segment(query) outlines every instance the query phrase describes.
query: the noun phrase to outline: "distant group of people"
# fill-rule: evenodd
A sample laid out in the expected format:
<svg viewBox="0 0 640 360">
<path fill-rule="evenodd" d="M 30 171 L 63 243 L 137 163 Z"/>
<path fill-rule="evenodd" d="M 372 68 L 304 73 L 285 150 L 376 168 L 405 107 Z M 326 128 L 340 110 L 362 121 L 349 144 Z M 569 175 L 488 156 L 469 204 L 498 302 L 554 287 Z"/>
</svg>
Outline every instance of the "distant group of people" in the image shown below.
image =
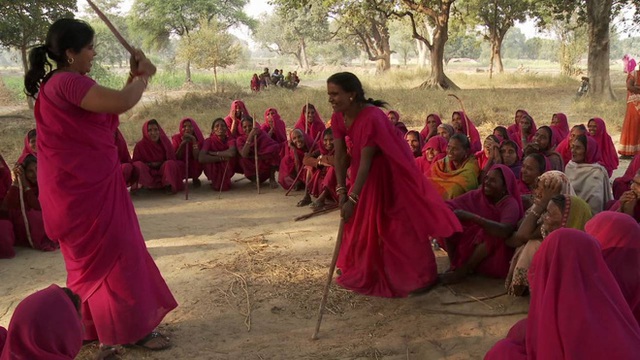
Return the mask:
<svg viewBox="0 0 640 360">
<path fill-rule="evenodd" d="M 276 69 L 271 74 L 268 68 L 264 68 L 264 72 L 259 75 L 257 74 L 253 74 L 250 85 L 252 92 L 258 92 L 267 88 L 275 86 L 291 89 L 295 89 L 300 82 L 300 78 L 298 76 L 297 71 L 289 72 L 285 75 L 284 70 L 282 69 Z"/>
</svg>

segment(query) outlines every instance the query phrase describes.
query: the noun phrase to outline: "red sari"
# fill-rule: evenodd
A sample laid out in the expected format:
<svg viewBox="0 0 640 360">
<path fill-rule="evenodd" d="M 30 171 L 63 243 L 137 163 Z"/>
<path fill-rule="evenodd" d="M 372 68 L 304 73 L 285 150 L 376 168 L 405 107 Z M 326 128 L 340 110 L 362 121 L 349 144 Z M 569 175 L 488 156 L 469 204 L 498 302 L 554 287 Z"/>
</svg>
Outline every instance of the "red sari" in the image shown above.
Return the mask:
<svg viewBox="0 0 640 360">
<path fill-rule="evenodd" d="M 498 170 L 502 172 L 508 195 L 495 204 L 490 201 L 484 194 L 484 183 L 480 189 L 468 192 L 452 200 L 446 201 L 452 210 L 460 209 L 471 212 L 486 219 L 504 224 L 509 224 L 516 227 L 524 213 L 520 195 L 513 172 L 506 165 L 495 165 L 489 170 Z M 506 245 L 505 240 L 486 233 L 482 227 L 474 223 L 465 224 L 463 231 L 454 235 L 450 240 L 458 242 L 456 254 L 452 259 L 451 270 L 461 267 L 469 260 L 477 245 L 484 243 L 489 254 L 478 266 L 474 271 L 489 276 L 503 278 L 507 276 L 511 259 L 515 250 Z M 440 244 L 446 249 L 444 242 Z"/>
<path fill-rule="evenodd" d="M 619 154 L 626 156 L 634 156 L 640 152 L 640 94 L 636 94 L 632 93 L 627 90 L 627 103 L 626 112 L 620 138 L 620 147 Z M 633 71 L 628 74 L 627 81 L 633 78 L 637 87 L 640 83 L 638 76 L 639 71 Z"/>
<path fill-rule="evenodd" d="M 156 142 L 152 141 L 148 134 L 148 126 L 149 120 L 142 125 L 143 138 L 135 145 L 132 158 L 133 164 L 139 173 L 139 178 L 138 183 L 134 187 L 144 187 L 150 189 L 156 189 L 170 186 L 173 194 L 183 189 L 184 185 L 183 181 L 184 177 L 184 162 L 176 160 L 175 152 L 170 141 L 159 125 L 160 139 Z M 160 168 L 151 168 L 146 164 L 160 161 L 162 164 Z"/>
<path fill-rule="evenodd" d="M 509 138 L 515 142 L 517 137 L 520 130 L 520 125 L 518 119 L 514 115 L 514 123 L 507 128 L 507 133 L 508 131 Z M 517 113 L 520 112 L 524 114 L 521 116 L 529 115 L 527 111 L 522 109 L 518 109 L 515 114 L 517 117 Z M 521 142 L 516 142 L 518 143 L 520 147 L 522 147 Z"/>
<path fill-rule="evenodd" d="M 269 179 L 271 172 L 271 168 L 279 166 L 280 158 L 281 145 L 277 143 L 264 132 L 258 128 L 257 131 L 258 157 L 258 168 L 259 178 L 261 183 Z M 239 161 L 243 171 L 243 173 L 248 179 L 252 179 L 256 177 L 255 154 L 253 142 L 252 140 L 248 157 L 240 157 Z M 240 135 L 236 140 L 236 146 L 239 152 L 243 148 L 248 139 L 248 135 Z"/>
<path fill-rule="evenodd" d="M 609 211 L 605 211 L 596 215 L 586 223 L 585 232 L 597 239 L 600 243 L 604 260 L 619 285 L 623 295 L 627 302 L 636 320 L 640 325 L 640 240 L 638 236 L 640 232 L 640 225 L 636 220 L 625 214 Z"/>
<path fill-rule="evenodd" d="M 455 215 L 449 210 L 426 178 L 420 174 L 412 155 L 401 137 L 397 136 L 393 125 L 378 107 L 368 106 L 361 110 L 351 126 L 347 130 L 342 116 L 333 116 L 332 127 L 335 139 L 344 140 L 347 135 L 353 141 L 349 171 L 354 177 L 360 167 L 361 155 L 364 148 L 375 146 L 379 151 L 372 161 L 369 173 L 361 192 L 352 217 L 344 226 L 343 238 L 337 264 L 342 273 L 336 280 L 341 286 L 363 294 L 385 297 L 406 297 L 414 290 L 435 284 L 437 280 L 437 268 L 429 237 L 446 237 L 463 229 Z"/>
<path fill-rule="evenodd" d="M 70 72 L 55 73 L 41 88 L 38 98 L 42 111 L 36 118 L 38 133 L 38 180 L 40 191 L 39 198 L 42 208 L 46 232 L 50 238 L 58 240 L 67 270 L 67 286 L 82 298 L 82 319 L 85 330 L 84 340 L 98 339 L 101 343 L 109 345 L 133 343 L 143 338 L 158 326 L 166 314 L 178 305 L 147 250 L 130 196 L 122 177 L 113 136 L 119 124 L 118 115 L 88 112 L 80 107 L 80 103 L 95 82 L 89 77 Z"/>
<path fill-rule="evenodd" d="M 115 140 L 116 146 L 124 180 L 127 186 L 132 186 L 137 182 L 139 178 L 139 174 L 137 170 L 134 166 L 128 149 L 127 143 L 119 129 L 116 129 Z"/>
<path fill-rule="evenodd" d="M 252 116 L 247 109 L 245 104 L 240 100 L 234 100 L 232 103 L 229 114 L 224 118 L 225 122 L 229 131 L 229 135 L 236 137 L 240 135 L 245 135 L 243 128 L 242 130 L 241 122 L 242 118 L 236 120 L 236 131 L 235 134 L 232 127 L 233 123 L 233 120 L 235 116 L 236 109 L 238 108 L 242 109 L 242 116 Z M 253 120 L 257 123 L 257 119 Z"/>
<path fill-rule="evenodd" d="M 334 200 L 337 200 L 337 196 L 334 198 L 332 189 L 336 189 L 337 183 L 335 177 L 335 171 L 333 170 L 335 149 L 334 151 L 333 147 L 330 151 L 325 147 L 323 138 L 316 143 L 316 147 L 322 157 L 322 160 L 308 156 L 303 158 L 303 163 L 307 167 L 311 174 L 307 183 L 307 188 L 311 196 L 318 198 L 325 190 L 328 190 Z"/>
<path fill-rule="evenodd" d="M 203 135 L 195 120 L 191 118 L 183 118 L 179 124 L 179 133 L 172 135 L 172 143 L 175 153 L 177 154 L 184 136 L 183 123 L 189 120 L 193 128 L 193 134 L 196 138 L 196 143 L 199 149 L 202 149 L 204 141 Z M 188 156 L 188 178 L 195 179 L 199 178 L 203 171 L 202 164 L 200 164 L 198 160 L 199 150 L 195 155 L 193 152 L 193 143 L 184 144 L 186 153 L 182 156 L 185 156 L 179 161 L 185 161 Z M 187 171 L 183 167 L 182 172 L 183 178 Z"/>
<path fill-rule="evenodd" d="M 513 140 L 523 149 L 526 147 L 526 144 L 523 144 L 523 136 L 520 124 L 518 124 L 514 132 L 510 134 Z M 527 145 L 532 142 L 534 138 L 537 131 L 537 127 L 535 122 L 531 116 L 527 113 L 522 117 L 527 116 L 531 119 L 531 127 L 529 135 L 527 135 L 526 140 Z M 553 143 L 552 137 L 550 137 L 550 143 Z"/>
<path fill-rule="evenodd" d="M 605 359 L 628 360 L 637 359 L 640 346 L 640 329 L 614 277 L 608 269 L 597 241 L 580 230 L 563 228 L 553 231 L 542 243 L 534 258 L 528 274 L 531 291 L 531 298 L 528 318 L 516 324 L 506 339 L 500 341 L 485 355 L 485 360 L 566 359 Z"/>
<path fill-rule="evenodd" d="M 443 137 L 438 135 L 431 138 L 427 141 L 425 145 L 422 149 L 422 156 L 415 159 L 418 166 L 421 171 L 427 178 L 431 177 L 431 169 L 434 163 L 443 158 L 446 157 L 446 153 L 448 142 Z M 431 161 L 427 160 L 426 154 L 429 149 L 437 149 L 438 153 Z"/>
<path fill-rule="evenodd" d="M 640 169 L 640 156 L 636 155 L 629 165 L 623 176 L 616 178 L 613 182 L 613 191 L 615 199 L 619 199 L 622 195 L 626 191 L 630 190 L 630 182 L 634 179 L 635 175 Z"/>
<path fill-rule="evenodd" d="M 478 152 L 478 151 L 482 150 L 482 141 L 480 137 L 479 133 L 476 127 L 472 121 L 466 115 L 463 111 L 458 111 L 454 113 L 458 113 L 462 120 L 462 130 L 458 132 L 463 134 L 468 137 L 471 144 L 471 149 L 472 153 Z"/>
<path fill-rule="evenodd" d="M 268 134 L 271 129 L 271 124 L 269 123 L 268 116 L 271 110 L 277 112 L 273 117 L 275 125 L 275 128 L 273 132 L 270 136 L 273 140 L 280 144 L 285 144 L 287 140 L 286 125 L 284 121 L 283 121 L 275 108 L 268 108 L 264 114 L 264 122 L 261 128 L 263 132 Z"/>
<path fill-rule="evenodd" d="M 602 159 L 602 163 L 610 177 L 615 169 L 617 169 L 619 165 L 619 161 L 616 148 L 610 136 L 607 131 L 605 122 L 600 118 L 594 118 L 589 121 L 594 121 L 597 127 L 596 134 L 592 137 L 596 142 L 600 151 Z"/>
<path fill-rule="evenodd" d="M 18 159 L 17 163 L 22 163 L 28 155 L 32 155 L 37 158 L 37 153 L 32 150 L 30 146 L 30 143 L 28 133 L 32 131 L 30 130 L 24 138 L 24 145 L 23 150 L 19 158 Z"/>
<path fill-rule="evenodd" d="M 557 133 L 559 139 L 563 139 L 569 136 L 570 131 L 568 122 L 567 117 L 564 113 L 557 113 L 553 115 L 555 115 L 557 119 L 557 124 L 553 125 L 553 124 L 549 126 Z"/>
<path fill-rule="evenodd" d="M 0 209 L 0 259 L 5 258 L 11 258 L 15 256 L 15 253 L 12 246 L 15 244 L 15 238 L 13 226 L 9 218 L 9 215 L 6 209 Z M 12 183 L 11 170 L 8 166 L 3 157 L 0 154 L 0 203 L 2 203 L 8 192 Z"/>
<path fill-rule="evenodd" d="M 394 114 L 396 121 L 392 124 L 396 127 L 395 128 L 399 130 L 403 136 L 409 131 L 404 123 L 399 121 L 400 117 L 400 113 L 394 110 L 390 110 L 387 114 L 387 116 L 390 114 Z"/>
<path fill-rule="evenodd" d="M 33 359 L 62 360 L 74 360 L 82 347 L 82 340 L 83 328 L 78 312 L 69 296 L 58 285 L 50 285 L 49 287 L 38 291 L 28 296 L 18 304 L 11 318 L 5 345 L 0 344 L 0 360 Z"/>
<path fill-rule="evenodd" d="M 228 191 L 231 187 L 231 179 L 235 173 L 234 169 L 236 168 L 239 159 L 236 157 L 227 161 L 202 164 L 206 176 L 211 182 L 212 189 L 219 191 Z M 211 133 L 209 138 L 206 139 L 201 150 L 206 153 L 211 152 L 220 152 L 236 147 L 236 140 L 232 138 L 227 137 L 224 139 L 219 138 L 216 134 Z"/>
<path fill-rule="evenodd" d="M 432 137 L 437 135 L 437 127 L 442 124 L 441 118 L 436 114 L 429 114 L 426 119 L 428 119 L 432 115 L 435 119 L 436 123 L 436 128 L 434 134 L 432 134 L 430 129 L 425 119 L 425 124 L 424 128 L 419 132 L 421 136 L 424 141 L 428 141 Z"/>
<path fill-rule="evenodd" d="M 278 174 L 278 183 L 285 189 L 289 189 L 296 181 L 304 181 L 306 178 L 307 170 L 303 165 L 303 161 L 306 154 L 312 151 L 314 145 L 313 141 L 309 135 L 303 133 L 305 146 L 303 149 L 299 149 L 291 142 L 285 146 L 284 155 L 280 162 Z M 292 130 L 290 137 L 293 135 L 293 132 L 301 129 Z M 300 171 L 302 171 L 299 178 L 296 178 Z"/>
<path fill-rule="evenodd" d="M 311 123 L 304 124 L 307 116 L 306 111 L 306 105 L 304 105 L 299 118 L 294 127 L 301 130 L 311 137 L 312 141 L 318 140 L 319 138 L 326 128 L 324 123 L 316 109 Z"/>
</svg>

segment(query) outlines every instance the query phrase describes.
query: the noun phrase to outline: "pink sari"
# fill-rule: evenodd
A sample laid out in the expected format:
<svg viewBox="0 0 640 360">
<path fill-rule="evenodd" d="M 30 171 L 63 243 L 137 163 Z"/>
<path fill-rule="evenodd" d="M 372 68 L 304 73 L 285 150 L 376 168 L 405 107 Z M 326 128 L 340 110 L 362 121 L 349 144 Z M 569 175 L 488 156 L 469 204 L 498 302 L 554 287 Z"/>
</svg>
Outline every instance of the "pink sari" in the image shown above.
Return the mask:
<svg viewBox="0 0 640 360">
<path fill-rule="evenodd" d="M 335 189 L 337 183 L 335 180 L 335 173 L 332 166 L 321 165 L 319 164 L 316 166 L 308 166 L 308 171 L 311 171 L 307 184 L 307 188 L 311 196 L 318 198 L 324 190 L 328 190 L 333 198 L 333 193 L 331 188 Z M 323 159 L 330 159 L 330 162 L 333 163 L 334 153 L 335 151 L 333 147 L 330 151 L 325 147 L 323 139 L 320 139 L 316 144 L 315 148 L 319 150 L 320 155 L 323 155 Z M 310 159 L 313 163 L 318 160 Z M 306 163 L 307 159 L 306 158 L 302 161 Z"/>
<path fill-rule="evenodd" d="M 335 281 L 345 288 L 367 295 L 386 297 L 406 297 L 413 291 L 437 283 L 437 268 L 429 237 L 445 237 L 462 230 L 460 223 L 455 216 L 446 206 L 429 182 L 420 172 L 411 153 L 383 111 L 376 107 L 368 106 L 361 110 L 348 130 L 342 116 L 335 116 L 332 125 L 335 139 L 344 141 L 346 135 L 353 141 L 349 171 L 354 177 L 360 167 L 361 155 L 365 147 L 378 147 L 378 154 L 373 158 L 369 173 L 361 192 L 352 217 L 345 225 L 337 266 L 343 272 Z"/>
<path fill-rule="evenodd" d="M 485 356 L 485 360 L 506 359 L 514 360 L 535 359 L 607 359 L 626 360 L 637 359 L 640 346 L 640 329 L 614 277 L 608 269 L 597 241 L 583 232 L 573 229 L 559 229 L 552 232 L 543 242 L 534 259 L 528 274 L 531 291 L 529 318 L 516 324 L 507 338 L 497 343 Z"/>
<path fill-rule="evenodd" d="M 36 157 L 37 159 L 37 153 L 33 152 L 33 151 L 30 146 L 29 136 L 29 132 L 34 131 L 36 130 L 34 129 L 28 132 L 24 139 L 24 145 L 23 150 L 19 158 L 18 159 L 17 163 L 22 163 L 28 155 L 32 155 Z"/>
<path fill-rule="evenodd" d="M 480 137 L 479 133 L 473 122 L 467 116 L 463 111 L 453 112 L 459 114 L 462 120 L 462 130 L 458 132 L 463 134 L 469 138 L 471 145 L 471 149 L 472 153 L 478 152 L 478 151 L 482 150 L 482 141 Z"/>
<path fill-rule="evenodd" d="M 280 157 L 281 145 L 277 143 L 264 132 L 258 128 L 257 131 L 258 157 L 258 170 L 260 181 L 261 183 L 269 179 L 272 167 L 277 167 L 280 161 Z M 248 157 L 240 157 L 239 161 L 244 174 L 248 179 L 252 180 L 256 177 L 255 154 L 253 143 L 251 140 L 251 144 Z M 236 140 L 236 146 L 239 152 L 243 148 L 248 139 L 247 135 L 241 135 Z"/>
<path fill-rule="evenodd" d="M 212 189 L 219 191 L 228 191 L 231 187 L 231 179 L 235 173 L 234 169 L 236 168 L 239 159 L 236 157 L 227 161 L 202 164 L 206 176 L 211 182 Z M 205 140 L 201 151 L 206 153 L 211 152 L 216 152 L 225 151 L 236 146 L 236 140 L 228 137 L 223 140 L 219 138 L 216 134 L 211 133 L 210 137 Z"/>
<path fill-rule="evenodd" d="M 637 322 L 640 323 L 640 240 L 638 236 L 640 232 L 640 224 L 630 216 L 618 212 L 604 211 L 594 216 L 585 226 L 585 231 L 599 241 L 605 262 L 618 283 L 623 294 Z"/>
<path fill-rule="evenodd" d="M 50 238 L 58 240 L 68 273 L 67 286 L 82 298 L 82 319 L 86 331 L 84 340 L 98 339 L 108 345 L 132 343 L 141 339 L 157 327 L 167 313 L 178 306 L 146 248 L 131 199 L 121 175 L 114 138 L 118 123 L 118 115 L 88 112 L 80 107 L 80 103 L 95 82 L 89 77 L 69 72 L 55 73 L 41 88 L 38 99 L 42 112 L 37 117 L 39 166 L 38 171 L 39 197 L 42 208 L 46 232 Z"/>
<path fill-rule="evenodd" d="M 0 210 L 0 259 L 5 258 L 13 258 L 15 254 L 13 247 L 15 243 L 15 238 L 13 226 L 9 218 L 9 214 L 1 209 Z M 0 203 L 3 202 L 11 186 L 12 181 L 11 174 L 11 170 L 8 166 L 3 157 L 0 154 Z"/>
<path fill-rule="evenodd" d="M 559 139 L 563 139 L 569 136 L 570 131 L 568 122 L 567 117 L 565 114 L 561 113 L 557 113 L 553 115 L 555 115 L 557 119 L 557 124 L 555 125 L 550 125 L 550 126 L 553 130 L 557 132 Z"/>
<path fill-rule="evenodd" d="M 528 115 L 529 115 L 527 111 L 522 109 L 517 109 L 514 115 L 514 123 L 507 128 L 507 131 L 509 135 L 509 138 L 515 142 L 517 137 L 520 130 L 520 125 L 518 119 L 515 117 L 519 111 L 520 112 L 524 114 L 521 116 Z M 519 141 L 518 144 L 522 147 Z"/>
<path fill-rule="evenodd" d="M 324 123 L 319 114 L 317 108 L 315 112 L 311 124 L 307 123 L 305 128 L 306 110 L 306 104 L 302 109 L 299 119 L 293 127 L 302 130 L 304 133 L 306 128 L 306 134 L 310 136 L 312 140 L 318 139 L 318 134 L 322 134 L 326 128 Z"/>
<path fill-rule="evenodd" d="M 143 124 L 142 128 L 143 138 L 135 145 L 132 158 L 133 164 L 139 173 L 139 177 L 138 184 L 134 185 L 135 188 L 144 187 L 150 189 L 157 189 L 170 186 L 173 193 L 176 193 L 184 188 L 184 162 L 176 160 L 175 152 L 170 141 L 164 132 L 162 128 L 158 125 L 160 132 L 160 139 L 156 142 L 152 141 L 148 134 L 148 126 L 149 120 Z M 162 163 L 161 168 L 152 168 L 146 164 L 156 162 Z"/>
<path fill-rule="evenodd" d="M 172 135 L 172 145 L 177 157 L 178 151 L 184 135 L 183 126 L 184 122 L 189 121 L 193 128 L 193 134 L 196 138 L 196 143 L 201 150 L 205 139 L 200 129 L 195 120 L 191 118 L 183 118 L 179 124 L 179 133 Z M 195 155 L 193 152 L 193 143 L 188 143 L 184 145 L 186 152 L 179 161 L 185 161 L 188 156 L 188 178 L 195 179 L 199 178 L 203 170 L 201 165 L 198 160 L 199 150 Z M 185 177 L 186 170 L 183 166 L 182 173 L 182 177 Z"/>
<path fill-rule="evenodd" d="M 243 128 L 242 130 L 241 122 L 242 118 L 236 120 L 236 133 L 232 127 L 236 109 L 238 108 L 242 109 L 242 116 L 251 116 L 245 104 L 240 100 L 234 100 L 232 103 L 229 114 L 224 119 L 226 123 L 229 130 L 229 135 L 236 137 L 240 135 L 245 135 Z M 257 122 L 257 118 L 253 120 Z"/>
<path fill-rule="evenodd" d="M 133 165 L 130 154 L 128 148 L 127 143 L 119 129 L 116 129 L 115 138 L 116 148 L 117 146 L 118 157 L 120 162 L 124 180 L 127 186 L 131 186 L 137 182 L 139 178 L 139 174 L 137 170 Z"/>
<path fill-rule="evenodd" d="M 613 182 L 613 193 L 615 199 L 619 199 L 622 195 L 626 191 L 630 190 L 630 183 L 633 179 L 638 171 L 640 171 L 640 155 L 636 155 L 629 165 L 623 176 L 616 178 Z"/>
<path fill-rule="evenodd" d="M 435 117 L 436 123 L 436 127 L 434 133 L 432 134 L 430 129 L 425 119 L 425 124 L 424 128 L 420 131 L 421 138 L 425 141 L 427 141 L 432 137 L 437 135 L 437 126 L 441 125 L 442 123 L 441 118 L 436 114 L 429 114 L 426 119 L 427 119 L 431 116 Z"/>
<path fill-rule="evenodd" d="M 494 165 L 490 170 L 499 170 L 503 176 L 508 195 L 495 204 L 490 201 L 484 194 L 484 183 L 480 189 L 468 192 L 452 200 L 446 202 L 452 210 L 459 209 L 471 212 L 486 219 L 504 224 L 509 224 L 516 227 L 518 222 L 522 217 L 524 213 L 519 191 L 512 171 L 506 165 Z M 507 276 L 511 259 L 515 250 L 507 246 L 505 240 L 486 233 L 482 227 L 474 223 L 469 223 L 464 227 L 462 232 L 455 235 L 449 239 L 457 242 L 456 252 L 451 264 L 451 270 L 461 267 L 469 260 L 477 245 L 484 243 L 489 254 L 478 266 L 474 271 L 489 276 L 503 278 Z M 440 244 L 446 248 L 444 242 Z"/>
<path fill-rule="evenodd" d="M 438 135 L 429 139 L 426 143 L 422 150 L 422 156 L 415 159 L 416 163 L 423 174 L 428 178 L 431 176 L 431 169 L 434 163 L 443 158 L 446 157 L 446 152 L 448 143 L 443 137 Z M 429 149 L 437 149 L 438 153 L 431 161 L 427 160 L 426 154 Z"/>
<path fill-rule="evenodd" d="M 303 130 L 296 128 L 291 133 L 290 138 L 295 130 L 303 132 L 305 147 L 301 149 L 296 148 L 294 144 L 290 142 L 285 146 L 283 159 L 280 162 L 278 174 L 278 182 L 284 189 L 288 189 L 297 181 L 304 181 L 306 178 L 307 169 L 304 168 L 303 161 L 305 154 L 311 152 L 314 145 L 313 140 L 309 135 L 305 134 Z M 295 178 L 301 170 L 302 172 L 299 178 Z"/>
<path fill-rule="evenodd" d="M 283 121 L 275 108 L 268 108 L 264 114 L 264 122 L 261 128 L 263 132 L 268 134 L 272 126 L 269 122 L 268 117 L 270 111 L 274 110 L 276 113 L 273 117 L 275 125 L 275 128 L 271 137 L 274 141 L 280 144 L 285 144 L 287 140 L 286 125 L 284 121 Z"/>
<path fill-rule="evenodd" d="M 49 287 L 38 291 L 30 295 L 20 302 L 14 312 L 9 325 L 5 347 L 0 346 L 0 360 L 34 359 L 59 360 L 74 360 L 82 347 L 82 335 L 83 331 L 80 317 L 70 297 L 57 285 L 50 285 Z"/>
<path fill-rule="evenodd" d="M 517 129 L 516 127 L 515 132 L 511 133 L 511 137 L 523 150 L 526 145 L 523 142 L 523 136 L 520 124 L 517 124 Z M 529 135 L 526 138 L 526 143 L 528 144 L 532 142 L 535 135 L 537 131 L 537 127 L 535 121 L 528 113 L 522 116 L 524 117 L 527 116 L 531 119 L 531 127 Z M 550 143 L 552 140 L 550 137 Z"/>
<path fill-rule="evenodd" d="M 619 161 L 617 151 L 611 138 L 607 131 L 605 122 L 600 118 L 594 118 L 589 121 L 594 121 L 597 127 L 596 134 L 592 137 L 596 142 L 600 151 L 602 159 L 602 163 L 610 177 L 615 169 L 617 169 L 619 165 Z"/>
<path fill-rule="evenodd" d="M 396 120 L 393 124 L 395 128 L 399 130 L 403 136 L 408 132 L 408 130 L 406 126 L 403 122 L 400 122 L 400 113 L 394 110 L 390 110 L 389 112 L 388 110 L 387 116 L 390 114 L 394 114 Z"/>
</svg>

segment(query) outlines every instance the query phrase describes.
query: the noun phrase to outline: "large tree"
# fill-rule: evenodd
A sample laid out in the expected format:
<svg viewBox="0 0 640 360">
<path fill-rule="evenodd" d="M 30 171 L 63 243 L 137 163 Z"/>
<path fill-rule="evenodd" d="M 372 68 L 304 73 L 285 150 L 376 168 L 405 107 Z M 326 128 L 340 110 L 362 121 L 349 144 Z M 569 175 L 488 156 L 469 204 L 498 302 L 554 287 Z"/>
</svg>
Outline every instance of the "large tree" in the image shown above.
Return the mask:
<svg viewBox="0 0 640 360">
<path fill-rule="evenodd" d="M 159 49 L 164 48 L 168 45 L 170 37 L 176 36 L 188 42 L 192 32 L 198 29 L 201 17 L 209 21 L 214 19 L 220 23 L 223 28 L 243 24 L 253 29 L 255 22 L 244 13 L 243 9 L 249 0 L 135 0 L 130 14 L 130 20 L 134 29 L 145 35 L 145 43 Z M 186 81 L 191 82 L 191 59 L 186 59 L 185 63 Z"/>
</svg>

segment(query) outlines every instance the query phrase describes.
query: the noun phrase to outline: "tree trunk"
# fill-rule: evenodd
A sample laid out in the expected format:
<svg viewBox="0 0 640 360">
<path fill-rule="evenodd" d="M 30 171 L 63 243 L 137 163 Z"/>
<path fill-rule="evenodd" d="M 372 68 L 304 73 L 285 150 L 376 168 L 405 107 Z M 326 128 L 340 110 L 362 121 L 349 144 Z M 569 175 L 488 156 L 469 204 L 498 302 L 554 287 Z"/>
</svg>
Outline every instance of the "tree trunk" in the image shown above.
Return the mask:
<svg viewBox="0 0 640 360">
<path fill-rule="evenodd" d="M 306 43 L 304 38 L 300 38 L 300 63 L 303 70 L 307 70 L 309 69 L 309 65 L 306 50 Z"/>
<path fill-rule="evenodd" d="M 416 39 L 416 46 L 418 53 L 418 68 L 422 68 L 426 67 L 426 64 L 429 52 L 428 47 L 421 41 Z"/>
<path fill-rule="evenodd" d="M 504 69 L 502 60 L 501 55 L 501 49 L 503 38 L 498 38 L 495 40 L 494 55 L 493 53 L 494 59 L 495 63 L 496 62 L 498 70 L 499 73 L 503 73 Z"/>
<path fill-rule="evenodd" d="M 382 73 L 390 69 L 391 67 L 391 59 L 390 61 L 391 54 L 389 50 L 381 55 L 381 58 L 376 61 L 376 73 Z"/>
<path fill-rule="evenodd" d="M 218 93 L 218 86 L 217 71 L 217 67 L 215 66 L 213 67 L 214 77 L 214 92 L 217 93 Z"/>
<path fill-rule="evenodd" d="M 187 60 L 186 65 L 186 77 L 185 81 L 186 83 L 190 83 L 192 81 L 191 77 L 190 60 Z"/>
<path fill-rule="evenodd" d="M 419 86 L 420 89 L 433 88 L 459 90 L 459 87 L 444 74 L 444 47 L 448 37 L 447 33 L 448 29 L 448 25 L 443 27 L 438 27 L 434 33 L 433 40 L 433 44 L 430 55 L 431 71 L 430 78 Z"/>
<path fill-rule="evenodd" d="M 592 97 L 598 99 L 606 99 L 615 100 L 615 96 L 611 88 L 609 63 L 610 47 L 610 33 L 609 28 L 611 19 L 612 5 L 612 0 L 587 0 L 587 19 L 589 35 L 588 58 L 589 90 L 588 94 Z"/>
<path fill-rule="evenodd" d="M 489 71 L 489 75 L 490 79 L 492 79 L 494 63 L 495 55 L 495 51 L 494 47 L 495 45 L 492 41 L 491 46 L 490 65 Z"/>
<path fill-rule="evenodd" d="M 21 57 L 23 66 L 23 71 L 25 75 L 28 71 L 28 64 L 27 47 L 28 46 L 24 45 L 20 48 L 21 53 Z M 29 109 L 33 109 L 34 107 L 34 102 L 32 98 L 28 96 L 26 96 L 27 106 L 28 104 Z"/>
</svg>

